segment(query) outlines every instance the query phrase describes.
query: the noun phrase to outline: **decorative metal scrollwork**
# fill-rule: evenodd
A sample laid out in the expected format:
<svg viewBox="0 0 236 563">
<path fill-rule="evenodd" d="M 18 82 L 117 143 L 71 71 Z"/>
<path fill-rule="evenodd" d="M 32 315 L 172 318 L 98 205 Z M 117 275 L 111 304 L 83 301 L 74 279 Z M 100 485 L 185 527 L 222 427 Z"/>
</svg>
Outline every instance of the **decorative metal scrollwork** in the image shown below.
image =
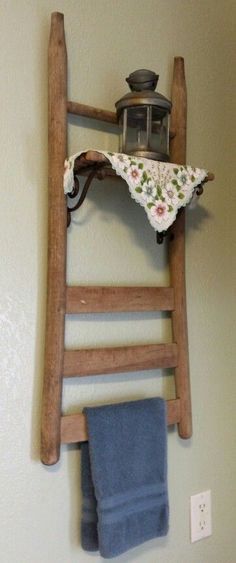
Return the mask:
<svg viewBox="0 0 236 563">
<path fill-rule="evenodd" d="M 67 226 L 68 228 L 71 222 L 71 213 L 76 210 L 80 208 L 83 203 L 85 199 L 90 186 L 94 177 L 98 175 L 98 168 L 96 165 L 91 171 L 86 181 L 79 197 L 75 205 L 73 206 L 67 206 Z M 79 194 L 80 189 L 80 185 L 79 180 L 77 175 L 74 175 L 74 188 L 72 192 L 67 195 L 71 199 L 75 199 Z"/>
</svg>

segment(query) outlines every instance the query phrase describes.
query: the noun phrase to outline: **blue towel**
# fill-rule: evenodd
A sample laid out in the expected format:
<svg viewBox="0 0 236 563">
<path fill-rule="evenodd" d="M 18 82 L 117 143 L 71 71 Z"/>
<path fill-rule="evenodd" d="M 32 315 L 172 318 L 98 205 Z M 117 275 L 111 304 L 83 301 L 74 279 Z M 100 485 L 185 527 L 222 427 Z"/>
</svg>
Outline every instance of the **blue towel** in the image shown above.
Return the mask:
<svg viewBox="0 0 236 563">
<path fill-rule="evenodd" d="M 167 441 L 166 418 L 166 402 L 159 398 L 141 400 L 97 407 L 85 408 L 84 412 L 87 418 L 89 442 L 81 443 L 82 491 L 83 500 L 82 509 L 82 547 L 89 551 L 100 551 L 101 557 L 112 558 L 150 539 L 166 535 L 168 531 L 169 510 L 167 484 Z"/>
</svg>

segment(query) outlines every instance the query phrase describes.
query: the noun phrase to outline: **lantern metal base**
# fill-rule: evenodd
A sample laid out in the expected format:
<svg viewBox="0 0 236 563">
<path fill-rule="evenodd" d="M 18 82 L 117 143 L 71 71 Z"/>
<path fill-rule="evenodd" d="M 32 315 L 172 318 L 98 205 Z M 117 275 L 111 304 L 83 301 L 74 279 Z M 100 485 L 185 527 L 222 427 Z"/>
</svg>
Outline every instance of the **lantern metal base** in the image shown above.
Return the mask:
<svg viewBox="0 0 236 563">
<path fill-rule="evenodd" d="M 143 150 L 136 150 L 138 151 L 133 151 L 125 154 L 130 154 L 128 155 L 133 156 L 155 160 L 164 162 L 168 162 L 169 160 L 168 155 L 167 155 L 163 153 L 154 152 Z M 121 151 L 124 152 L 126 151 Z"/>
</svg>

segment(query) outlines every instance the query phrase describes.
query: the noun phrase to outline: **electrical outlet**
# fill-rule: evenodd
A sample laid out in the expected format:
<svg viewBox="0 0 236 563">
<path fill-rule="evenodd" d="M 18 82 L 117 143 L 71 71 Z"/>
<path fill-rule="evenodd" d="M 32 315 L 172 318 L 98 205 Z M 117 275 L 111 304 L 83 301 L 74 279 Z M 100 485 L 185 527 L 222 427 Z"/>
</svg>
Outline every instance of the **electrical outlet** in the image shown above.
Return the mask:
<svg viewBox="0 0 236 563">
<path fill-rule="evenodd" d="M 209 490 L 204 492 L 194 495 L 190 497 L 191 517 L 191 543 L 207 537 L 212 534 L 211 503 L 211 491 Z"/>
</svg>

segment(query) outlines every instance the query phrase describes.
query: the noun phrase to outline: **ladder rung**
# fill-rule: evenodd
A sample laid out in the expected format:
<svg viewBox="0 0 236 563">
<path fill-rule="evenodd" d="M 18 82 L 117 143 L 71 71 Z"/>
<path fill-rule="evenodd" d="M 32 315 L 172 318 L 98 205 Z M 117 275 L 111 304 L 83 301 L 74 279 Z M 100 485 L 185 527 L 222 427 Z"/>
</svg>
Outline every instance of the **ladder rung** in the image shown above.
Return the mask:
<svg viewBox="0 0 236 563">
<path fill-rule="evenodd" d="M 158 368 L 172 368 L 177 366 L 177 346 L 174 342 L 170 344 L 157 344 L 122 347 L 114 347 L 90 349 L 72 350 L 65 351 L 64 356 L 64 368 L 63 373 L 64 377 L 81 376 L 118 373 L 134 371 L 139 371 Z"/>
<path fill-rule="evenodd" d="M 91 106 L 72 101 L 67 101 L 67 109 L 68 113 L 98 120 L 118 125 L 117 113 L 105 110 Z"/>
<path fill-rule="evenodd" d="M 61 417 L 61 443 L 67 444 L 80 442 L 88 440 L 88 436 L 87 429 L 86 419 L 84 414 L 80 413 L 81 414 L 67 415 Z M 180 399 L 167 401 L 167 424 L 172 425 L 178 423 L 180 420 Z"/>
<path fill-rule="evenodd" d="M 66 290 L 66 313 L 70 314 L 89 313 L 123 312 L 166 311 L 172 311 L 174 308 L 174 297 L 173 288 L 169 287 L 127 287 L 77 286 L 68 286 Z"/>
</svg>

